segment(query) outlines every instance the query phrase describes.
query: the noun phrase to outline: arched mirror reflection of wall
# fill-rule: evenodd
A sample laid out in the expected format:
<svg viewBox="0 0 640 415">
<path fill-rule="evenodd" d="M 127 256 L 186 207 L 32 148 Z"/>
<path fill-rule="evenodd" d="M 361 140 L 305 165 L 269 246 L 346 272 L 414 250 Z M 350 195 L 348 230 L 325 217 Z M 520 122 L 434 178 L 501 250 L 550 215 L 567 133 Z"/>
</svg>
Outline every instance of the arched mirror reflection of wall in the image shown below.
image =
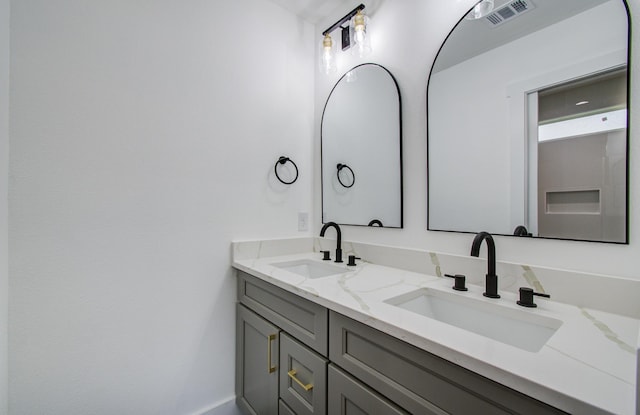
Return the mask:
<svg viewBox="0 0 640 415">
<path fill-rule="evenodd" d="M 328 97 L 323 114 L 321 126 L 322 212 L 322 223 L 335 222 L 340 224 L 398 228 L 402 228 L 402 171 L 401 148 L 401 106 L 398 85 L 389 71 L 377 64 L 363 64 L 352 69 L 339 80 Z"/>
<path fill-rule="evenodd" d="M 628 58 L 629 20 L 627 7 L 623 0 L 495 0 L 492 12 L 478 19 L 461 19 L 443 44 L 432 67 L 428 89 L 428 230 L 471 232 L 487 231 L 496 234 L 621 243 L 628 243 L 628 114 Z"/>
</svg>

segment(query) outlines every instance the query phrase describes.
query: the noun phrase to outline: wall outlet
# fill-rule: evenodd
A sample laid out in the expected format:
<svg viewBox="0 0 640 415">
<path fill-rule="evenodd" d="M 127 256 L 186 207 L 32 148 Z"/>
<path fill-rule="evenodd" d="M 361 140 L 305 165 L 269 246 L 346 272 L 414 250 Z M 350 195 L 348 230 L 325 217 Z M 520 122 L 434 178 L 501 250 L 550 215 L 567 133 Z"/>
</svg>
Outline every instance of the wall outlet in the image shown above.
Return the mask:
<svg viewBox="0 0 640 415">
<path fill-rule="evenodd" d="M 298 231 L 308 231 L 308 213 L 306 212 L 299 212 L 298 215 Z"/>
</svg>

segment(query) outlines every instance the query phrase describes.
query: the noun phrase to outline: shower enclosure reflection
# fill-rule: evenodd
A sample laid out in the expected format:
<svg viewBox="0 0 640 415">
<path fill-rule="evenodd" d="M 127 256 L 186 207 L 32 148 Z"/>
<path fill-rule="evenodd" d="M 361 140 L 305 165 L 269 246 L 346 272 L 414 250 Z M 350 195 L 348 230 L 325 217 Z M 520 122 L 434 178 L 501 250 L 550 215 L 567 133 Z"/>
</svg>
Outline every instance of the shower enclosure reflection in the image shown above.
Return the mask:
<svg viewBox="0 0 640 415">
<path fill-rule="evenodd" d="M 624 202 L 626 189 L 626 153 L 627 121 L 626 70 L 622 69 L 573 81 L 529 94 L 529 108 L 537 108 L 537 115 L 531 110 L 528 119 L 530 125 L 529 178 L 531 191 L 538 194 L 530 194 L 528 220 L 530 232 L 546 237 L 624 242 L 625 238 L 626 206 Z"/>
</svg>

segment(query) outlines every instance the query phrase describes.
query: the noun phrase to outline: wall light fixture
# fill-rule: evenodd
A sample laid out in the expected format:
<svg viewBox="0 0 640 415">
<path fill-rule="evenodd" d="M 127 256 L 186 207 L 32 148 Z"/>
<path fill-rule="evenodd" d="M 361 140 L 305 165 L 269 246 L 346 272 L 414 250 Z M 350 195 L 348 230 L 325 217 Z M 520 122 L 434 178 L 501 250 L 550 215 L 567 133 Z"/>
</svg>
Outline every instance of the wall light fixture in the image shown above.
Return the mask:
<svg viewBox="0 0 640 415">
<path fill-rule="evenodd" d="M 369 38 L 367 34 L 368 17 L 362 12 L 365 8 L 364 4 L 361 4 L 354 9 L 323 32 L 323 38 L 321 46 L 321 70 L 327 74 L 335 73 L 336 69 L 334 45 L 330 33 L 339 28 L 341 29 L 341 42 L 342 50 L 346 51 L 353 45 L 354 47 L 352 52 L 358 56 L 363 57 L 372 51 Z"/>
<path fill-rule="evenodd" d="M 352 53 L 360 57 L 366 57 L 371 51 L 370 39 L 367 33 L 367 27 L 369 19 L 361 10 L 358 10 L 355 16 L 352 17 L 350 26 L 353 31 L 353 36 L 354 48 L 352 49 Z"/>
<path fill-rule="evenodd" d="M 321 46 L 321 58 L 320 62 L 321 66 L 321 71 L 328 75 L 336 72 L 337 68 L 336 66 L 335 49 L 331 36 L 327 32 L 324 36 Z"/>
</svg>

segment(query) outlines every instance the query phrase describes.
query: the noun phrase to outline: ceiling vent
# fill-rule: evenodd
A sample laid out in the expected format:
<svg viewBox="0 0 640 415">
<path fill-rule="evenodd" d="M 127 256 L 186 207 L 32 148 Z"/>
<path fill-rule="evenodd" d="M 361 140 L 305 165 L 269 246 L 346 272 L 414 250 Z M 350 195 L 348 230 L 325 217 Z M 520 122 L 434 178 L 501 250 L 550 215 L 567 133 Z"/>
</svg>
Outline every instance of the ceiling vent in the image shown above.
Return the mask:
<svg viewBox="0 0 640 415">
<path fill-rule="evenodd" d="M 496 27 L 520 15 L 536 7 L 530 0 L 515 0 L 517 1 L 512 1 L 488 15 L 485 18 L 492 27 Z"/>
</svg>

